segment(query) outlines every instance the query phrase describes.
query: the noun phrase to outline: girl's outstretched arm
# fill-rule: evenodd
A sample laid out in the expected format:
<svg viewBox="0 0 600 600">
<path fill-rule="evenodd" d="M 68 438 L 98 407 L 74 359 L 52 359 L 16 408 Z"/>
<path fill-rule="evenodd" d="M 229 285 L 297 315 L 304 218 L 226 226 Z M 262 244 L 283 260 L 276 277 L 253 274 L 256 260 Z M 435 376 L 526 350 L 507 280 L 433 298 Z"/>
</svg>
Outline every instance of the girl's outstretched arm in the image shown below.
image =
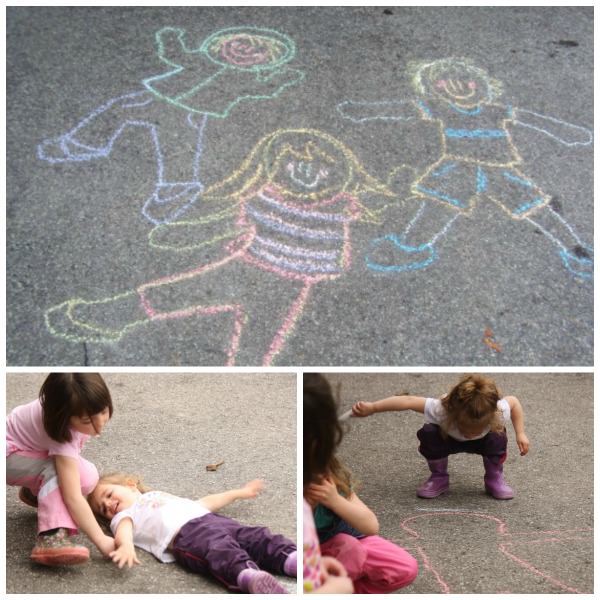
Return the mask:
<svg viewBox="0 0 600 600">
<path fill-rule="evenodd" d="M 355 403 L 352 408 L 352 413 L 354 417 L 366 417 L 378 412 L 397 411 L 412 410 L 423 414 L 425 406 L 425 398 L 415 396 L 403 395 L 401 396 L 394 396 L 374 402 L 365 402 L 363 401 Z"/>
<path fill-rule="evenodd" d="M 516 436 L 516 441 L 522 457 L 527 454 L 529 450 L 529 441 L 525 433 L 524 424 L 524 414 L 523 409 L 517 397 L 510 396 L 506 399 L 511 409 L 511 421 L 512 421 Z"/>
<path fill-rule="evenodd" d="M 81 493 L 79 470 L 77 460 L 71 457 L 61 456 L 54 456 L 54 462 L 57 473 L 59 486 L 65 504 L 72 518 L 79 527 L 107 558 L 115 548 L 115 543 L 112 537 L 105 535 L 99 525 L 88 503 Z"/>
<path fill-rule="evenodd" d="M 118 523 L 115 539 L 116 550 L 110 552 L 110 557 L 115 564 L 120 568 L 126 565 L 130 568 L 135 564 L 140 564 L 136 554 L 133 542 L 133 523 L 130 518 L 126 517 Z"/>
<path fill-rule="evenodd" d="M 230 490 L 224 492 L 203 497 L 197 501 L 211 511 L 215 512 L 239 499 L 248 499 L 257 497 L 264 487 L 263 481 L 256 479 L 245 484 L 242 488 Z"/>
<path fill-rule="evenodd" d="M 336 486 L 332 479 L 325 477 L 318 483 L 310 484 L 306 490 L 305 495 L 309 503 L 318 503 L 328 508 L 351 526 L 365 535 L 377 535 L 379 531 L 379 524 L 377 518 L 370 508 L 364 504 L 354 492 L 347 498 L 339 494 Z"/>
</svg>

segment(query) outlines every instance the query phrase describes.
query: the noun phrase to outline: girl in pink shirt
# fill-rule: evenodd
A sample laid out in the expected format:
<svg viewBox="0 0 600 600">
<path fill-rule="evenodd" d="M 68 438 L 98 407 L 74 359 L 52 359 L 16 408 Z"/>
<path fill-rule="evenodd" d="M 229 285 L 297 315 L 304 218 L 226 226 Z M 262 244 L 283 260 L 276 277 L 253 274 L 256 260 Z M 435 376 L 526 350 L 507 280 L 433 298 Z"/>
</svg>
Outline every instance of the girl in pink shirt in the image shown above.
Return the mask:
<svg viewBox="0 0 600 600">
<path fill-rule="evenodd" d="M 80 456 L 82 448 L 91 435 L 100 435 L 113 412 L 112 400 L 108 388 L 100 375 L 92 373 L 52 373 L 43 383 L 38 399 L 14 409 L 7 417 L 6 430 L 6 484 L 22 486 L 18 496 L 23 502 L 38 509 L 38 538 L 31 554 L 32 561 L 47 565 L 66 565 L 83 563 L 89 559 L 89 551 L 86 547 L 75 544 L 69 539 L 80 528 L 106 557 L 115 550 L 113 539 L 102 532 L 84 496 L 93 490 L 98 480 L 98 473 L 95 466 Z"/>
</svg>

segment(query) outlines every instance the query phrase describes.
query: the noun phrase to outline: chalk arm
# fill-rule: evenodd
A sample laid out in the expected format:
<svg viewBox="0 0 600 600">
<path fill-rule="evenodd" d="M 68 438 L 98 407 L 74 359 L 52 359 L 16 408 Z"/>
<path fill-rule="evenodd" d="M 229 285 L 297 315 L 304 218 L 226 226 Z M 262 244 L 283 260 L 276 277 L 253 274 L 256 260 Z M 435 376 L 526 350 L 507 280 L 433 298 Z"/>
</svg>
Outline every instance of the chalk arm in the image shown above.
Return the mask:
<svg viewBox="0 0 600 600">
<path fill-rule="evenodd" d="M 531 111 L 522 109 L 514 109 L 513 122 L 517 125 L 535 130 L 548 136 L 562 144 L 568 146 L 590 145 L 593 140 L 593 135 L 592 131 L 584 127 L 574 125 L 558 119 Z"/>
<path fill-rule="evenodd" d="M 418 116 L 418 112 L 412 101 L 407 101 L 403 100 L 399 101 L 361 102 L 352 101 L 348 100 L 340 103 L 335 108 L 341 116 L 356 123 L 360 123 L 373 120 L 397 120 L 406 121 L 414 119 Z"/>
</svg>

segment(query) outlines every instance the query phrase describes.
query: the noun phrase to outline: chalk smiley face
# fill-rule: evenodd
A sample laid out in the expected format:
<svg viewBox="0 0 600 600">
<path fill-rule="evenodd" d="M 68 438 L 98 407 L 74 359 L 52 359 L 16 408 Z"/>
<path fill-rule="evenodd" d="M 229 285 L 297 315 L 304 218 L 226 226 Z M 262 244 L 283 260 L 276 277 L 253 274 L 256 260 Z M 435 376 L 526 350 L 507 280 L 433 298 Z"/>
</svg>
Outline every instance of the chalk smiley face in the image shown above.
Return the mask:
<svg viewBox="0 0 600 600">
<path fill-rule="evenodd" d="M 415 82 L 418 90 L 425 95 L 435 96 L 439 99 L 462 109 L 470 110 L 493 101 L 501 92 L 501 84 L 491 78 L 485 70 L 475 66 L 466 59 L 447 58 L 421 65 L 416 74 Z"/>
<path fill-rule="evenodd" d="M 271 160 L 267 160 L 267 170 L 269 181 L 277 186 L 285 196 L 293 198 L 297 201 L 319 202 L 328 198 L 344 189 L 351 177 L 351 167 L 341 148 L 337 147 L 325 138 L 319 138 L 314 135 L 296 136 L 293 141 L 281 139 L 271 148 L 270 156 Z"/>
<path fill-rule="evenodd" d="M 465 66 L 464 69 L 452 69 L 438 75 L 432 86 L 432 91 L 440 98 L 462 108 L 473 108 L 489 101 L 490 95 L 488 82 L 478 73 L 474 72 L 474 69 Z"/>
</svg>

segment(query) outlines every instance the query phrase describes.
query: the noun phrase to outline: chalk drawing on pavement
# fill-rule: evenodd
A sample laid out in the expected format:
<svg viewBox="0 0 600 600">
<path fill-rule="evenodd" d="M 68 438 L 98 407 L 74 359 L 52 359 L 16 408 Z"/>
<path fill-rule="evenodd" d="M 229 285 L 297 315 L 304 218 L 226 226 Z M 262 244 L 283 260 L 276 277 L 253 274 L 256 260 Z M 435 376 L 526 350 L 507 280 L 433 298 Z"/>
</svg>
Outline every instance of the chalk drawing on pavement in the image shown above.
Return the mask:
<svg viewBox="0 0 600 600">
<path fill-rule="evenodd" d="M 592 133 L 588 129 L 531 111 L 501 104 L 497 100 L 502 93 L 503 85 L 467 58 L 448 58 L 411 64 L 410 69 L 416 98 L 412 101 L 342 102 L 335 107 L 342 116 L 362 126 L 368 121 L 378 120 L 399 122 L 419 119 L 438 123 L 440 132 L 441 157 L 414 180 L 411 189 L 413 197 L 419 204 L 412 218 L 400 233 L 393 232 L 373 240 L 366 261 L 368 267 L 376 272 L 393 273 L 426 268 L 439 259 L 435 243 L 446 235 L 459 217 L 470 216 L 475 205 L 481 198 L 490 198 L 509 218 L 527 223 L 538 229 L 555 246 L 563 264 L 571 274 L 585 280 L 591 279 L 593 274 L 593 249 L 581 239 L 572 226 L 550 205 L 552 198 L 519 169 L 523 161 L 513 141 L 509 126 L 520 126 L 545 135 L 565 146 L 583 146 L 592 144 Z"/>
<path fill-rule="evenodd" d="M 439 540 L 430 539 L 423 532 L 425 526 L 434 524 L 437 532 L 444 527 L 448 520 L 463 522 L 467 519 L 491 526 L 492 539 L 490 553 L 495 549 L 505 558 L 537 579 L 542 580 L 560 592 L 580 594 L 589 592 L 579 589 L 576 581 L 566 581 L 545 568 L 538 567 L 533 559 L 523 556 L 526 549 L 530 550 L 540 545 L 561 544 L 571 547 L 583 544 L 593 545 L 593 528 L 564 529 L 543 531 L 511 531 L 505 521 L 487 513 L 458 510 L 433 510 L 404 518 L 400 526 L 415 542 L 415 546 L 407 546 L 406 549 L 414 552 L 419 558 L 424 568 L 433 578 L 441 593 L 456 593 L 451 587 L 448 581 L 452 577 L 452 573 L 445 574 L 443 565 L 435 564 L 431 557 L 431 550 L 439 549 Z M 494 563 L 494 579 L 502 572 L 502 565 L 498 558 Z M 478 569 L 477 561 L 472 561 L 471 565 L 474 569 Z M 452 524 L 454 531 L 461 525 Z"/>
<path fill-rule="evenodd" d="M 382 213 L 396 197 L 384 184 L 368 174 L 348 148 L 329 134 L 311 129 L 276 130 L 262 138 L 234 174 L 205 190 L 202 200 L 188 214 L 185 220 L 157 225 L 150 235 L 150 245 L 168 251 L 185 252 L 209 243 L 224 243 L 223 254 L 219 260 L 140 285 L 136 289 L 98 300 L 70 299 L 49 309 L 45 316 L 48 329 L 53 335 L 75 342 L 117 342 L 131 330 L 154 321 L 185 318 L 197 315 L 210 316 L 225 313 L 233 318 L 232 334 L 226 352 L 228 364 L 272 364 L 292 334 L 316 284 L 337 279 L 348 270 L 352 258 L 351 225 L 359 221 L 380 223 Z M 245 303 L 245 293 L 252 284 L 257 271 L 269 277 L 281 297 L 288 298 L 285 313 L 277 318 L 266 299 L 251 310 Z M 266 347 L 259 351 L 253 330 L 271 328 Z M 218 300 L 218 288 L 233 281 L 234 287 L 222 302 Z M 368 206 L 360 200 L 368 196 Z"/>
<path fill-rule="evenodd" d="M 156 164 L 154 191 L 143 203 L 142 214 L 155 225 L 177 220 L 200 198 L 204 190 L 200 169 L 207 119 L 225 119 L 238 104 L 272 99 L 303 80 L 305 72 L 285 66 L 295 57 L 296 48 L 292 39 L 274 30 L 254 27 L 239 27 L 220 30 L 212 34 L 197 48 L 188 48 L 185 29 L 166 27 L 159 30 L 155 36 L 159 59 L 169 67 L 168 71 L 143 80 L 143 90 L 125 94 L 111 99 L 91 112 L 74 127 L 58 137 L 44 140 L 38 147 L 38 157 L 51 163 L 72 162 L 85 162 L 109 157 L 118 139 L 132 128 L 146 130 Z M 189 161 L 182 161 L 182 149 L 189 149 Z"/>
</svg>

